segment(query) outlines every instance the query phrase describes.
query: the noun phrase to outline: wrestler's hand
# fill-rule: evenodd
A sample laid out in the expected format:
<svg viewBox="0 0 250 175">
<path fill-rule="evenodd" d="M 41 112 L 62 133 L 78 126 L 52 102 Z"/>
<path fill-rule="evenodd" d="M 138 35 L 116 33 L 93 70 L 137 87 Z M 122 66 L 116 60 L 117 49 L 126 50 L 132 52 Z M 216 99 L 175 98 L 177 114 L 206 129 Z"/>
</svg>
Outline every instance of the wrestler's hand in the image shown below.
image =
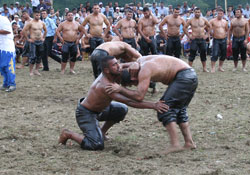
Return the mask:
<svg viewBox="0 0 250 175">
<path fill-rule="evenodd" d="M 246 38 L 244 41 L 245 48 L 247 46 L 248 42 L 248 40 Z"/>
<path fill-rule="evenodd" d="M 159 101 L 157 102 L 156 102 L 154 106 L 154 110 L 155 110 L 160 113 L 167 112 L 169 108 L 169 106 L 164 103 L 166 101 Z"/>
<path fill-rule="evenodd" d="M 151 43 L 153 41 L 148 37 L 145 38 L 145 39 L 147 43 Z"/>
<path fill-rule="evenodd" d="M 228 45 L 231 44 L 231 39 L 228 39 L 227 42 Z"/>
<path fill-rule="evenodd" d="M 30 38 L 28 40 L 30 43 L 34 43 L 34 40 Z"/>
<path fill-rule="evenodd" d="M 89 38 L 92 38 L 91 34 L 89 34 L 85 37 Z"/>
<path fill-rule="evenodd" d="M 75 43 L 78 45 L 79 43 L 79 39 L 77 39 Z"/>
<path fill-rule="evenodd" d="M 121 92 L 120 91 L 121 86 L 116 83 L 110 83 L 106 85 L 105 89 L 106 93 L 110 94 L 115 93 Z"/>
</svg>

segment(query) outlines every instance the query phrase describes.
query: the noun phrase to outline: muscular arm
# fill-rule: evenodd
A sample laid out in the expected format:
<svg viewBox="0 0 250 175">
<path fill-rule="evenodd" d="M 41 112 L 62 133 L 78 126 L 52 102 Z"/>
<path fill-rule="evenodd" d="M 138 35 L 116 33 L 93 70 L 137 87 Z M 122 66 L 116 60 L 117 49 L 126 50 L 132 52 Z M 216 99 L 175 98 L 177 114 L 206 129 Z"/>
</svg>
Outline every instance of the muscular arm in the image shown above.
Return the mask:
<svg viewBox="0 0 250 175">
<path fill-rule="evenodd" d="M 125 46 L 126 54 L 130 56 L 131 60 L 128 61 L 135 61 L 140 57 L 142 56 L 137 50 L 133 48 L 128 44 Z"/>
<path fill-rule="evenodd" d="M 159 28 L 161 32 L 164 36 L 166 38 L 167 38 L 167 34 L 164 32 L 163 27 L 167 22 L 167 17 L 165 17 L 162 21 L 159 26 Z"/>
<path fill-rule="evenodd" d="M 189 19 L 183 28 L 184 33 L 186 34 L 189 39 L 190 39 L 190 36 L 188 32 L 188 28 L 191 23 L 191 19 L 190 21 Z"/>
<path fill-rule="evenodd" d="M 11 32 L 3 30 L 0 30 L 0 34 L 6 35 L 11 33 Z"/>
<path fill-rule="evenodd" d="M 82 24 L 81 23 L 82 27 L 82 31 L 86 37 L 87 35 L 88 37 L 88 34 L 86 30 L 85 31 L 85 27 L 89 21 L 89 17 L 87 16 L 84 20 Z"/>
<path fill-rule="evenodd" d="M 105 23 L 107 27 L 104 33 L 104 36 L 108 36 L 107 35 L 110 30 L 110 24 L 107 18 L 105 18 L 107 17 L 103 15 L 104 20 L 104 24 Z"/>
<path fill-rule="evenodd" d="M 121 38 L 122 38 L 122 37 L 119 31 L 117 30 L 121 28 L 121 21 L 123 20 L 120 20 L 116 25 L 114 28 L 114 30 L 113 30 L 118 37 Z"/>
<path fill-rule="evenodd" d="M 139 101 L 143 101 L 144 98 L 149 86 L 150 82 L 150 71 L 148 70 L 146 71 L 141 72 L 143 71 L 141 71 L 138 76 L 138 79 L 139 83 L 137 87 L 137 90 L 131 90 L 124 87 L 121 87 L 119 92 L 125 96 L 134 100 Z"/>
<path fill-rule="evenodd" d="M 138 25 L 138 31 L 141 36 L 146 39 L 147 38 L 149 38 L 145 36 L 142 30 L 143 26 L 143 21 L 142 23 L 143 19 L 140 19 Z"/>
<path fill-rule="evenodd" d="M 63 23 L 61 23 L 58 27 L 56 31 L 56 34 L 58 38 L 59 38 L 62 43 L 63 39 L 60 33 L 63 29 Z"/>
<path fill-rule="evenodd" d="M 205 26 L 206 25 L 205 29 L 208 35 L 209 38 L 210 32 L 211 27 L 209 23 L 206 19 L 205 19 L 204 18 L 205 22 Z"/>
<path fill-rule="evenodd" d="M 245 27 L 245 38 L 246 42 L 249 36 L 249 27 L 248 22 L 246 22 Z"/>
<path fill-rule="evenodd" d="M 28 40 L 28 36 L 27 31 L 30 29 L 31 23 L 27 23 L 29 24 L 25 25 L 22 31 L 23 35 L 24 36 L 26 40 Z"/>
</svg>

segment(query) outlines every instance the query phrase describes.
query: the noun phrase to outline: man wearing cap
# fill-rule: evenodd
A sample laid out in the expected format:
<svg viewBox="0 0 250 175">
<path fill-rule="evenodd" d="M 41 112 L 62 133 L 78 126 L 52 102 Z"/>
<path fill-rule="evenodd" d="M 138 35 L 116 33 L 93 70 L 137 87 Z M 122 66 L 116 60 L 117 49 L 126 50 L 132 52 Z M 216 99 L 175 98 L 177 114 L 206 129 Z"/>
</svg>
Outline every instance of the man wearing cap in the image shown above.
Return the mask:
<svg viewBox="0 0 250 175">
<path fill-rule="evenodd" d="M 99 6 L 102 14 L 103 12 L 104 14 L 105 8 L 103 7 L 103 3 L 101 2 L 99 2 Z"/>
<path fill-rule="evenodd" d="M 84 20 L 82 24 L 84 33 L 89 39 L 90 47 L 91 54 L 95 48 L 104 42 L 103 38 L 107 35 L 110 30 L 110 24 L 108 20 L 104 14 L 99 13 L 99 6 L 98 4 L 94 4 L 93 7 L 93 13 L 87 16 Z M 89 34 L 86 32 L 85 27 L 88 23 L 89 24 L 90 30 L 89 29 Z M 103 35 L 103 26 L 104 22 L 106 25 L 106 29 Z"/>
<path fill-rule="evenodd" d="M 124 18 L 119 21 L 118 22 L 114 28 L 114 32 L 119 36 L 120 40 L 125 42 L 129 44 L 134 48 L 136 49 L 135 33 L 136 29 L 136 21 L 132 19 L 133 15 L 133 13 L 132 9 L 127 9 L 125 13 L 126 17 L 127 18 Z M 120 32 L 118 31 L 119 29 L 120 31 Z"/>
</svg>

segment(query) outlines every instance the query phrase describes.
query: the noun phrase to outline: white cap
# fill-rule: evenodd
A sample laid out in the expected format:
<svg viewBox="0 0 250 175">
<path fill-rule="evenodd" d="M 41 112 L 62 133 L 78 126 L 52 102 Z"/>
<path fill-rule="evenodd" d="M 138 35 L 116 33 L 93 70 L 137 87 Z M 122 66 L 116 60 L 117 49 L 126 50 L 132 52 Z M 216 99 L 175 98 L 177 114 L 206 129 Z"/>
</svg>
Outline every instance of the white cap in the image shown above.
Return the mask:
<svg viewBox="0 0 250 175">
<path fill-rule="evenodd" d="M 18 15 L 14 15 L 14 18 L 17 18 L 15 17 L 19 18 L 19 16 Z"/>
<path fill-rule="evenodd" d="M 19 2 L 14 3 L 17 4 L 19 4 Z"/>
<path fill-rule="evenodd" d="M 103 3 L 101 2 L 99 2 L 99 5 L 103 5 Z"/>
</svg>

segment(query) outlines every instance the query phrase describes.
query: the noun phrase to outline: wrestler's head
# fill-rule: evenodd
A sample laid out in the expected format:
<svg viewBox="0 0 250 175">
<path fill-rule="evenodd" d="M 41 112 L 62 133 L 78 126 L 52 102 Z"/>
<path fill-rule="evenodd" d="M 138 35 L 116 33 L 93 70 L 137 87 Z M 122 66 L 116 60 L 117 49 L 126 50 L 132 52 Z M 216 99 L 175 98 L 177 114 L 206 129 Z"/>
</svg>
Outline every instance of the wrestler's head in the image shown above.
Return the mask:
<svg viewBox="0 0 250 175">
<path fill-rule="evenodd" d="M 38 11 L 34 11 L 33 14 L 34 19 L 38 21 L 40 18 L 40 12 Z"/>
<path fill-rule="evenodd" d="M 143 14 L 145 18 L 149 18 L 150 16 L 150 11 L 148 7 L 144 7 L 143 10 Z"/>
<path fill-rule="evenodd" d="M 115 77 L 116 76 L 120 76 L 120 66 L 116 58 L 112 56 L 106 56 L 102 58 L 101 65 L 102 73 L 104 74 L 108 74 Z"/>
<path fill-rule="evenodd" d="M 123 71 L 122 69 L 121 76 L 121 85 L 124 86 L 128 86 L 137 85 L 138 83 L 138 77 L 132 77 L 131 74 L 128 69 L 124 69 Z"/>
<path fill-rule="evenodd" d="M 69 22 L 73 21 L 73 12 L 70 11 L 66 13 L 66 17 L 67 21 L 71 21 Z"/>
<path fill-rule="evenodd" d="M 100 8 L 98 4 L 94 4 L 93 7 L 93 12 L 94 14 L 98 14 L 99 12 L 99 8 Z"/>
<path fill-rule="evenodd" d="M 127 9 L 125 13 L 126 14 L 126 18 L 127 20 L 131 20 L 133 16 L 133 12 L 132 9 Z"/>
<path fill-rule="evenodd" d="M 224 16 L 224 10 L 221 8 L 217 10 L 218 15 L 217 16 L 218 19 L 222 19 Z"/>
<path fill-rule="evenodd" d="M 180 9 L 176 7 L 174 10 L 173 15 L 174 18 L 177 18 L 180 14 Z"/>
<path fill-rule="evenodd" d="M 235 13 L 236 18 L 241 18 L 242 14 L 242 9 L 237 9 L 236 8 Z"/>
<path fill-rule="evenodd" d="M 200 8 L 196 8 L 194 9 L 195 17 L 195 18 L 199 18 L 201 15 L 201 13 Z"/>
</svg>

